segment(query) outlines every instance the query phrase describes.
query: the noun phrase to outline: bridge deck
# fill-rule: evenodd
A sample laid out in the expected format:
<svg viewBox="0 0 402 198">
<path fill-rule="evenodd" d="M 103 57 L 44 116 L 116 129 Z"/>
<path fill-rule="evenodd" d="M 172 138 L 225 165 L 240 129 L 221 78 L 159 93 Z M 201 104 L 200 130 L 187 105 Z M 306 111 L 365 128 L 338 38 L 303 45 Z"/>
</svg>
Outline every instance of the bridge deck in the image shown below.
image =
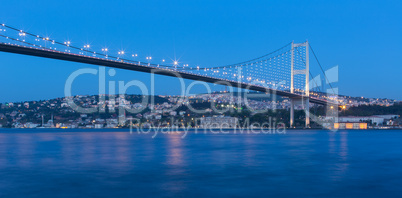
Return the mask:
<svg viewBox="0 0 402 198">
<path fill-rule="evenodd" d="M 246 83 L 234 81 L 194 74 L 186 72 L 141 65 L 139 64 L 117 61 L 77 54 L 62 52 L 54 50 L 42 49 L 28 47 L 3 43 L 0 43 L 0 51 L 19 54 L 55 59 L 76 62 L 96 65 L 128 70 L 144 72 L 149 73 L 154 73 L 160 75 L 176 77 L 186 79 L 194 80 L 223 85 L 235 87 L 245 89 L 274 94 L 291 98 L 300 99 L 304 99 L 305 97 L 301 95 L 284 91 L 269 88 L 255 85 L 251 85 Z M 309 102 L 324 105 L 337 105 L 335 104 L 318 98 L 310 97 Z"/>
</svg>

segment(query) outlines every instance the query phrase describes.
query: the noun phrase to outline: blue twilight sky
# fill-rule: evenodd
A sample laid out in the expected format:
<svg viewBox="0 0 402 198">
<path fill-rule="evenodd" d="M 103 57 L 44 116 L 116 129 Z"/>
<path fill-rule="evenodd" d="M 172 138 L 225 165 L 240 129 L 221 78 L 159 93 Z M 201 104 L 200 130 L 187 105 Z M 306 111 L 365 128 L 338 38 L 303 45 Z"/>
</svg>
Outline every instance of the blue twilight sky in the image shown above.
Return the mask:
<svg viewBox="0 0 402 198">
<path fill-rule="evenodd" d="M 192 65 L 222 65 L 250 59 L 274 50 L 292 41 L 303 42 L 308 38 L 325 69 L 339 64 L 339 93 L 344 95 L 389 98 L 402 100 L 402 46 L 402 1 L 366 0 L 310 1 L 283 0 L 273 1 L 263 0 L 257 1 L 183 0 L 157 1 L 153 0 L 141 1 L 85 1 L 81 0 L 57 1 L 52 0 L 42 1 L 2 1 L 0 11 L 0 22 L 38 34 L 45 35 L 60 41 L 69 40 L 75 45 L 91 44 L 91 48 L 98 50 L 105 46 L 111 49 L 122 49 L 134 52 L 142 57 L 151 56 L 155 59 L 181 57 L 180 62 Z M 99 68 L 95 66 L 5 53 L 0 52 L 0 102 L 46 99 L 64 96 L 64 85 L 67 78 L 73 71 L 82 68 Z M 81 77 L 74 83 L 73 94 L 96 94 L 98 90 L 97 76 L 86 75 Z M 156 83 L 156 94 L 179 94 L 179 81 L 169 77 L 158 77 Z M 117 70 L 115 76 L 107 78 L 111 81 L 121 81 L 140 80 L 149 86 L 150 74 Z M 137 93 L 138 89 L 130 88 L 129 93 Z M 195 91 L 204 92 L 201 87 Z"/>
</svg>

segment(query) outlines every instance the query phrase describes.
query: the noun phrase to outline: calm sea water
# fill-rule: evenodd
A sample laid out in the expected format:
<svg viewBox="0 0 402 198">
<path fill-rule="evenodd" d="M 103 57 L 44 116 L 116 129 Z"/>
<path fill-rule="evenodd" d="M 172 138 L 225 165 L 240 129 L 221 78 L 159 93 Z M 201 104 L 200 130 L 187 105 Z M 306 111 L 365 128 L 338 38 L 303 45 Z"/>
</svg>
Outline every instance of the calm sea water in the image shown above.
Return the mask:
<svg viewBox="0 0 402 198">
<path fill-rule="evenodd" d="M 190 134 L 184 139 L 178 134 L 160 135 L 153 139 L 151 135 L 131 133 L 124 130 L 49 130 L 43 129 L 29 130 L 1 129 L 0 134 L 0 197 L 149 197 L 153 196 L 164 197 L 221 197 L 225 196 L 244 197 L 334 197 L 402 197 L 402 131 L 393 130 L 387 131 L 347 131 L 331 132 L 319 130 L 297 131 L 288 131 L 284 134 Z"/>
</svg>

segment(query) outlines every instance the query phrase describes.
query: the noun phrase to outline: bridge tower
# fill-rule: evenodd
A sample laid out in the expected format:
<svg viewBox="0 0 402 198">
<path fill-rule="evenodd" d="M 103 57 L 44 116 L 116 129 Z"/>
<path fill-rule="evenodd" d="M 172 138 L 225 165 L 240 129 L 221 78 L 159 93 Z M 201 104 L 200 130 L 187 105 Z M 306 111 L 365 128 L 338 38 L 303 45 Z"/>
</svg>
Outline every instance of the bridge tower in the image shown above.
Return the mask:
<svg viewBox="0 0 402 198">
<path fill-rule="evenodd" d="M 291 45 L 291 75 L 290 92 L 294 94 L 294 76 L 297 75 L 305 75 L 305 93 L 302 97 L 301 99 L 295 98 L 290 98 L 290 127 L 294 127 L 294 106 L 296 101 L 301 102 L 304 108 L 306 114 L 305 119 L 306 117 L 305 124 L 306 128 L 310 126 L 309 104 L 309 50 L 309 45 L 307 40 L 306 42 L 302 43 L 296 43 L 292 42 Z M 299 48 L 297 47 L 304 47 L 305 49 L 305 69 L 299 70 L 295 70 L 294 68 L 295 56 L 295 48 Z"/>
</svg>

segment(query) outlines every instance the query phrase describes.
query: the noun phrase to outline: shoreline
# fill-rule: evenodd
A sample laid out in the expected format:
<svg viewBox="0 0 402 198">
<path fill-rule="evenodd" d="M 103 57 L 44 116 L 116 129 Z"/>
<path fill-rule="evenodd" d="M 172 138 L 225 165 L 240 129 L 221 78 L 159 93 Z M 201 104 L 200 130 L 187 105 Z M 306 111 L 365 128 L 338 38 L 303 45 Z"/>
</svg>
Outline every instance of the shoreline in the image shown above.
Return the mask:
<svg viewBox="0 0 402 198">
<path fill-rule="evenodd" d="M 221 128 L 223 129 L 217 128 L 133 128 L 132 131 L 156 131 L 154 130 L 163 131 L 167 131 L 165 130 L 172 131 L 228 131 L 261 130 L 276 130 L 279 128 Z M 102 130 L 111 131 L 115 130 L 122 131 L 130 130 L 130 128 L 0 128 L 0 131 L 5 130 L 39 130 L 46 130 L 69 131 L 74 130 L 85 131 L 100 131 Z M 356 131 L 379 130 L 383 131 L 384 130 L 402 130 L 402 128 L 369 128 L 365 129 L 338 129 L 333 131 L 350 131 L 348 130 Z M 331 131 L 331 129 L 319 128 L 280 128 L 285 130 L 294 131 L 312 131 L 312 130 L 316 131 L 320 130 Z"/>
</svg>

